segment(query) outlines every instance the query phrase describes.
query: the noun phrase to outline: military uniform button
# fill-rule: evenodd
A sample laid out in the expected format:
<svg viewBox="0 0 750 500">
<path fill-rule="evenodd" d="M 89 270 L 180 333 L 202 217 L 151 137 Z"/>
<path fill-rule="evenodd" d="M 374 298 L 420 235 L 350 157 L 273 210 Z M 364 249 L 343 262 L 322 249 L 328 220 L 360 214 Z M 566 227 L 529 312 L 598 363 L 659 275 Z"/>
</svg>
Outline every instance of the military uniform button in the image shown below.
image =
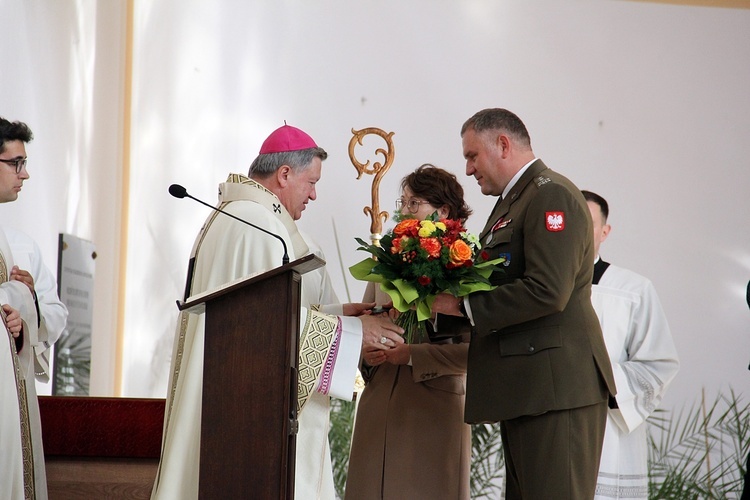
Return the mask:
<svg viewBox="0 0 750 500">
<path fill-rule="evenodd" d="M 535 347 L 530 345 L 528 348 L 529 353 L 530 352 L 534 352 L 535 351 Z"/>
</svg>

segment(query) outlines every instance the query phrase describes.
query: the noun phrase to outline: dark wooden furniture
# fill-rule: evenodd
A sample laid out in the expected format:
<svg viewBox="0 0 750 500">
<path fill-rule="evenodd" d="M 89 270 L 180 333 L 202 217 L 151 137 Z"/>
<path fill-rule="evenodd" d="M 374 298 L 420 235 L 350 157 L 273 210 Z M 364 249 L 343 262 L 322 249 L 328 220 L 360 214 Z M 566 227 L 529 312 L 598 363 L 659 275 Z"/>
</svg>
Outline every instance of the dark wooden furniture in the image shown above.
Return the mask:
<svg viewBox="0 0 750 500">
<path fill-rule="evenodd" d="M 301 275 L 325 264 L 321 259 L 311 255 L 261 274 L 227 285 L 219 290 L 193 297 L 188 303 L 179 303 L 180 309 L 198 312 L 205 310 L 205 339 L 199 492 L 200 498 L 243 498 L 294 499 L 294 472 L 297 419 L 296 411 L 298 342 Z"/>
<path fill-rule="evenodd" d="M 39 396 L 39 401 L 45 457 L 49 498 L 55 500 L 106 498 L 117 499 L 149 499 L 154 482 L 160 453 L 165 403 L 164 399 Z"/>
</svg>

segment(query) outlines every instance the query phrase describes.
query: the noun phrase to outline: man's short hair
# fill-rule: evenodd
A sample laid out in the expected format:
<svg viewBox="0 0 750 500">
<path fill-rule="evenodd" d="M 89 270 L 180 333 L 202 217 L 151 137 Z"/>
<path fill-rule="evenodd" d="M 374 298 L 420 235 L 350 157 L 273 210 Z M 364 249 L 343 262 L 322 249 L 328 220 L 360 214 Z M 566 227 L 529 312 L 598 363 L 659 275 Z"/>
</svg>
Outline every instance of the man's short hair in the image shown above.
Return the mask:
<svg viewBox="0 0 750 500">
<path fill-rule="evenodd" d="M 462 137 L 468 129 L 472 129 L 476 132 L 479 133 L 489 130 L 495 130 L 503 132 L 512 138 L 518 143 L 530 148 L 531 142 L 529 134 L 522 120 L 515 114 L 507 109 L 499 108 L 490 108 L 479 111 L 475 114 L 464 123 L 461 130 Z"/>
<path fill-rule="evenodd" d="M 326 159 L 328 155 L 326 151 L 319 147 L 315 147 L 296 151 L 259 154 L 253 162 L 250 167 L 248 175 L 250 177 L 263 179 L 268 177 L 275 173 L 281 166 L 286 165 L 290 167 L 297 173 L 305 170 L 311 165 L 314 158 L 318 157 L 322 161 Z"/>
<path fill-rule="evenodd" d="M 603 216 L 604 222 L 606 223 L 609 214 L 609 210 L 608 203 L 603 197 L 593 192 L 585 190 L 581 190 L 582 194 L 587 202 L 593 202 L 599 206 Z"/>
<path fill-rule="evenodd" d="M 19 140 L 25 143 L 29 142 L 33 139 L 33 135 L 29 127 L 25 123 L 17 121 L 15 122 L 11 122 L 1 117 L 0 118 L 0 153 L 5 152 L 5 141 L 14 141 Z"/>
</svg>

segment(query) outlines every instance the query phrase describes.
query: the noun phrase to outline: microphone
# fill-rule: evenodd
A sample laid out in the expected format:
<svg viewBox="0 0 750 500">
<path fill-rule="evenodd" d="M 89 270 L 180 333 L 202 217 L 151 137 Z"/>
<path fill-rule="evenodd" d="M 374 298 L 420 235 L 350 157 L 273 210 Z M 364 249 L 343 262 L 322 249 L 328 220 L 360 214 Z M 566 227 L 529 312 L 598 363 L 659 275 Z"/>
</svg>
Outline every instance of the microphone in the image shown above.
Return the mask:
<svg viewBox="0 0 750 500">
<path fill-rule="evenodd" d="M 194 200 L 201 204 L 230 217 L 236 220 L 252 227 L 278 239 L 282 244 L 284 252 L 282 260 L 282 265 L 289 264 L 289 258 L 286 243 L 282 237 L 267 230 L 242 219 L 202 201 L 190 195 L 184 187 L 178 184 L 173 184 L 169 186 L 169 193 L 173 196 L 181 199 L 186 197 Z"/>
</svg>

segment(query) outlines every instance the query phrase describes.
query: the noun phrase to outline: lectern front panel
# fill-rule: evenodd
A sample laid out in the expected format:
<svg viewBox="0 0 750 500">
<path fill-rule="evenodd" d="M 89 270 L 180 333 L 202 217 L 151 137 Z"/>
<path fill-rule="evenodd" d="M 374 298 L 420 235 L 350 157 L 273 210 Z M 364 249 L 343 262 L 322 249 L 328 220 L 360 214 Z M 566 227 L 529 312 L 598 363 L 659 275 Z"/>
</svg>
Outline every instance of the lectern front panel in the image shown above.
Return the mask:
<svg viewBox="0 0 750 500">
<path fill-rule="evenodd" d="M 294 473 L 298 342 L 300 295 L 300 274 L 291 270 L 253 283 L 206 302 L 206 322 L 200 476 L 200 498 L 238 498 L 291 499 L 294 495 Z"/>
</svg>

